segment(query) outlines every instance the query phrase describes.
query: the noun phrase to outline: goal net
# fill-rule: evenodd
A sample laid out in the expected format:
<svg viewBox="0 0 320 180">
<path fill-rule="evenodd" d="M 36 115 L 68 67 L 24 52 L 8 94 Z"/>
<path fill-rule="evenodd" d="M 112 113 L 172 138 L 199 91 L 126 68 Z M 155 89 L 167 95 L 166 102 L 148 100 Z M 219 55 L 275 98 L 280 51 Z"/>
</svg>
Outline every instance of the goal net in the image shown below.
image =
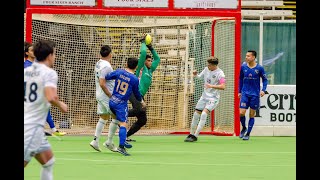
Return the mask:
<svg viewBox="0 0 320 180">
<path fill-rule="evenodd" d="M 168 16 L 128 16 L 112 15 L 32 14 L 32 25 L 32 43 L 42 39 L 50 39 L 57 43 L 57 52 L 54 67 L 59 76 L 58 87 L 58 93 L 60 97 L 69 107 L 69 112 L 65 114 L 60 113 L 57 108 L 52 107 L 51 111 L 56 127 L 71 134 L 94 134 L 96 124 L 99 118 L 96 113 L 97 109 L 95 94 L 94 65 L 100 58 L 99 52 L 102 45 L 107 44 L 112 47 L 112 65 L 114 69 L 124 68 L 128 57 L 139 57 L 140 44 L 139 39 L 142 33 L 149 33 L 153 39 L 153 46 L 161 58 L 160 63 L 153 75 L 152 85 L 145 97 L 147 105 L 147 124 L 136 134 L 155 134 L 188 133 L 197 101 L 201 97 L 204 82 L 193 78 L 192 71 L 196 70 L 200 73 L 207 65 L 207 58 L 213 54 L 220 59 L 219 66 L 224 72 L 226 77 L 226 89 L 222 91 L 220 101 L 212 116 L 208 116 L 207 122 L 202 132 L 210 134 L 214 132 L 234 135 L 235 124 L 235 63 L 235 19 L 231 18 L 212 17 Z M 136 121 L 135 117 L 129 117 L 129 127 Z M 102 132 L 107 134 L 109 121 Z M 147 54 L 152 55 L 149 49 Z"/>
</svg>

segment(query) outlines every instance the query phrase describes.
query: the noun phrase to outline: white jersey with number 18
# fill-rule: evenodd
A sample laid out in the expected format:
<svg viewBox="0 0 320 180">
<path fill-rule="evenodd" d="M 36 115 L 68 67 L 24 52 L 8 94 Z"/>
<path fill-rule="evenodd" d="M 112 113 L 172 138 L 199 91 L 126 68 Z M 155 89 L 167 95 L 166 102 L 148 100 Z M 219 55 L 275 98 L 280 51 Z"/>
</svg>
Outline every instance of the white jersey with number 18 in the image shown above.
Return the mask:
<svg viewBox="0 0 320 180">
<path fill-rule="evenodd" d="M 57 84 L 58 78 L 56 71 L 51 68 L 47 67 L 46 65 L 35 62 L 32 65 L 24 69 L 24 125 L 43 126 L 45 125 L 47 115 L 51 105 L 48 101 L 45 96 L 45 92 L 44 91 L 45 87 L 52 87 L 57 88 Z"/>
</svg>

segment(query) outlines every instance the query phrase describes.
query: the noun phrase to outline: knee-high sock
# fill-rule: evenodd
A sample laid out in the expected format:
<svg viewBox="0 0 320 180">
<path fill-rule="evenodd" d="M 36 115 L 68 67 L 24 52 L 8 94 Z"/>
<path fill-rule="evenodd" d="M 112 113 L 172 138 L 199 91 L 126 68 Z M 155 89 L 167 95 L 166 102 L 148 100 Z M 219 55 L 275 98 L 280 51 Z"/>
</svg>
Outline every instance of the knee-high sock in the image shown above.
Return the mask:
<svg viewBox="0 0 320 180">
<path fill-rule="evenodd" d="M 246 119 L 245 116 L 240 116 L 240 121 L 243 128 L 246 129 L 246 124 L 245 123 Z"/>
<path fill-rule="evenodd" d="M 96 128 L 94 140 L 99 141 L 99 139 L 101 135 L 101 134 L 106 122 L 107 121 L 101 118 L 99 118 L 99 120 L 96 126 Z"/>
<path fill-rule="evenodd" d="M 194 112 L 191 125 L 190 130 L 190 134 L 194 134 L 199 121 L 200 116 L 201 115 L 196 112 Z"/>
<path fill-rule="evenodd" d="M 53 180 L 53 167 L 55 160 L 53 156 L 47 163 L 42 166 L 41 173 L 41 178 L 39 179 L 44 180 Z"/>
<path fill-rule="evenodd" d="M 126 139 L 127 130 L 125 126 L 120 126 L 119 133 L 119 146 L 124 146 Z"/>
<path fill-rule="evenodd" d="M 111 144 L 113 142 L 113 138 L 118 127 L 119 121 L 114 119 L 113 119 L 110 124 L 109 127 L 108 135 L 107 144 Z"/>
<path fill-rule="evenodd" d="M 49 111 L 47 115 L 47 119 L 46 120 L 53 132 L 55 132 L 57 129 L 56 130 L 55 125 L 51 115 L 50 110 Z"/>
<path fill-rule="evenodd" d="M 203 128 L 206 122 L 207 117 L 207 113 L 203 112 L 201 114 L 200 121 L 198 125 L 197 129 L 194 135 L 194 136 L 198 137 L 199 135 L 199 134 Z"/>
<path fill-rule="evenodd" d="M 248 128 L 247 135 L 251 135 L 250 134 L 254 125 L 255 119 L 254 118 L 250 118 L 248 124 Z"/>
</svg>

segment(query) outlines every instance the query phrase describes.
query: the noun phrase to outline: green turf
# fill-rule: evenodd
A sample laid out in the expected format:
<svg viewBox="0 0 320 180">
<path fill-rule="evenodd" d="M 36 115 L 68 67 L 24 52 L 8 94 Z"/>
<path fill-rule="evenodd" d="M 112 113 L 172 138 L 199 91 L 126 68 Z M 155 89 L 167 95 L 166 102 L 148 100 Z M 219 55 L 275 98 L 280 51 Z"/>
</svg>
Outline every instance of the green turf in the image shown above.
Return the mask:
<svg viewBox="0 0 320 180">
<path fill-rule="evenodd" d="M 133 156 L 124 156 L 118 153 L 111 152 L 102 146 L 105 136 L 100 141 L 100 147 L 103 152 L 96 152 L 88 145 L 93 137 L 83 136 L 66 136 L 60 141 L 52 137 L 48 137 L 55 155 L 56 161 L 54 168 L 54 179 L 57 180 L 164 180 L 191 180 L 210 179 L 227 180 L 292 180 L 296 179 L 296 137 L 253 137 L 248 141 L 244 141 L 236 137 L 206 136 L 200 136 L 198 142 L 190 143 L 183 142 L 185 136 L 136 136 L 131 138 L 138 140 L 136 142 L 132 142 L 133 148 L 127 151 Z M 39 180 L 40 172 L 40 165 L 34 158 L 25 169 L 24 174 L 25 179 L 32 180 Z M 118 144 L 118 138 L 115 136 L 114 144 Z"/>
</svg>

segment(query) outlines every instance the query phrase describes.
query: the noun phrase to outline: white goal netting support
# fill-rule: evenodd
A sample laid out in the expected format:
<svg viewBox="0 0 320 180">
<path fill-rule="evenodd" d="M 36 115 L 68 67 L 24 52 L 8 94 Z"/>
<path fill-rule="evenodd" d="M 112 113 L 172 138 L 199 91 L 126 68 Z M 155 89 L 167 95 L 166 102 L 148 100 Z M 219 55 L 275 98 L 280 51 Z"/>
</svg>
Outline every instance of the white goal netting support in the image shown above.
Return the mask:
<svg viewBox="0 0 320 180">
<path fill-rule="evenodd" d="M 225 72 L 227 81 L 226 90 L 221 91 L 221 100 L 212 117 L 208 117 L 203 134 L 220 134 L 235 135 L 235 114 L 238 107 L 235 99 L 236 81 L 235 23 L 235 18 L 215 17 L 163 16 L 132 16 L 108 15 L 49 14 L 32 13 L 32 28 L 31 32 L 32 42 L 42 39 L 50 39 L 57 43 L 57 53 L 54 68 L 57 72 L 59 77 L 58 86 L 58 93 L 61 99 L 69 105 L 69 112 L 65 114 L 60 113 L 57 108 L 52 107 L 51 112 L 57 128 L 62 129 L 70 134 L 94 134 L 95 127 L 99 118 L 96 112 L 94 69 L 95 64 L 100 58 L 99 52 L 102 45 L 107 44 L 112 47 L 113 58 L 111 63 L 114 69 L 123 68 L 128 57 L 139 57 L 139 50 L 140 46 L 139 39 L 142 33 L 149 33 L 153 39 L 153 46 L 161 58 L 160 63 L 153 75 L 152 84 L 145 98 L 148 107 L 147 112 L 148 123 L 136 134 L 155 134 L 188 133 L 195 106 L 203 91 L 203 82 L 193 78 L 192 72 L 195 68 L 200 73 L 207 65 L 207 58 L 213 54 L 220 59 L 219 67 Z M 129 127 L 137 118 L 129 118 Z M 107 133 L 109 122 L 102 133 Z M 149 50 L 147 54 L 152 55 Z"/>
</svg>

